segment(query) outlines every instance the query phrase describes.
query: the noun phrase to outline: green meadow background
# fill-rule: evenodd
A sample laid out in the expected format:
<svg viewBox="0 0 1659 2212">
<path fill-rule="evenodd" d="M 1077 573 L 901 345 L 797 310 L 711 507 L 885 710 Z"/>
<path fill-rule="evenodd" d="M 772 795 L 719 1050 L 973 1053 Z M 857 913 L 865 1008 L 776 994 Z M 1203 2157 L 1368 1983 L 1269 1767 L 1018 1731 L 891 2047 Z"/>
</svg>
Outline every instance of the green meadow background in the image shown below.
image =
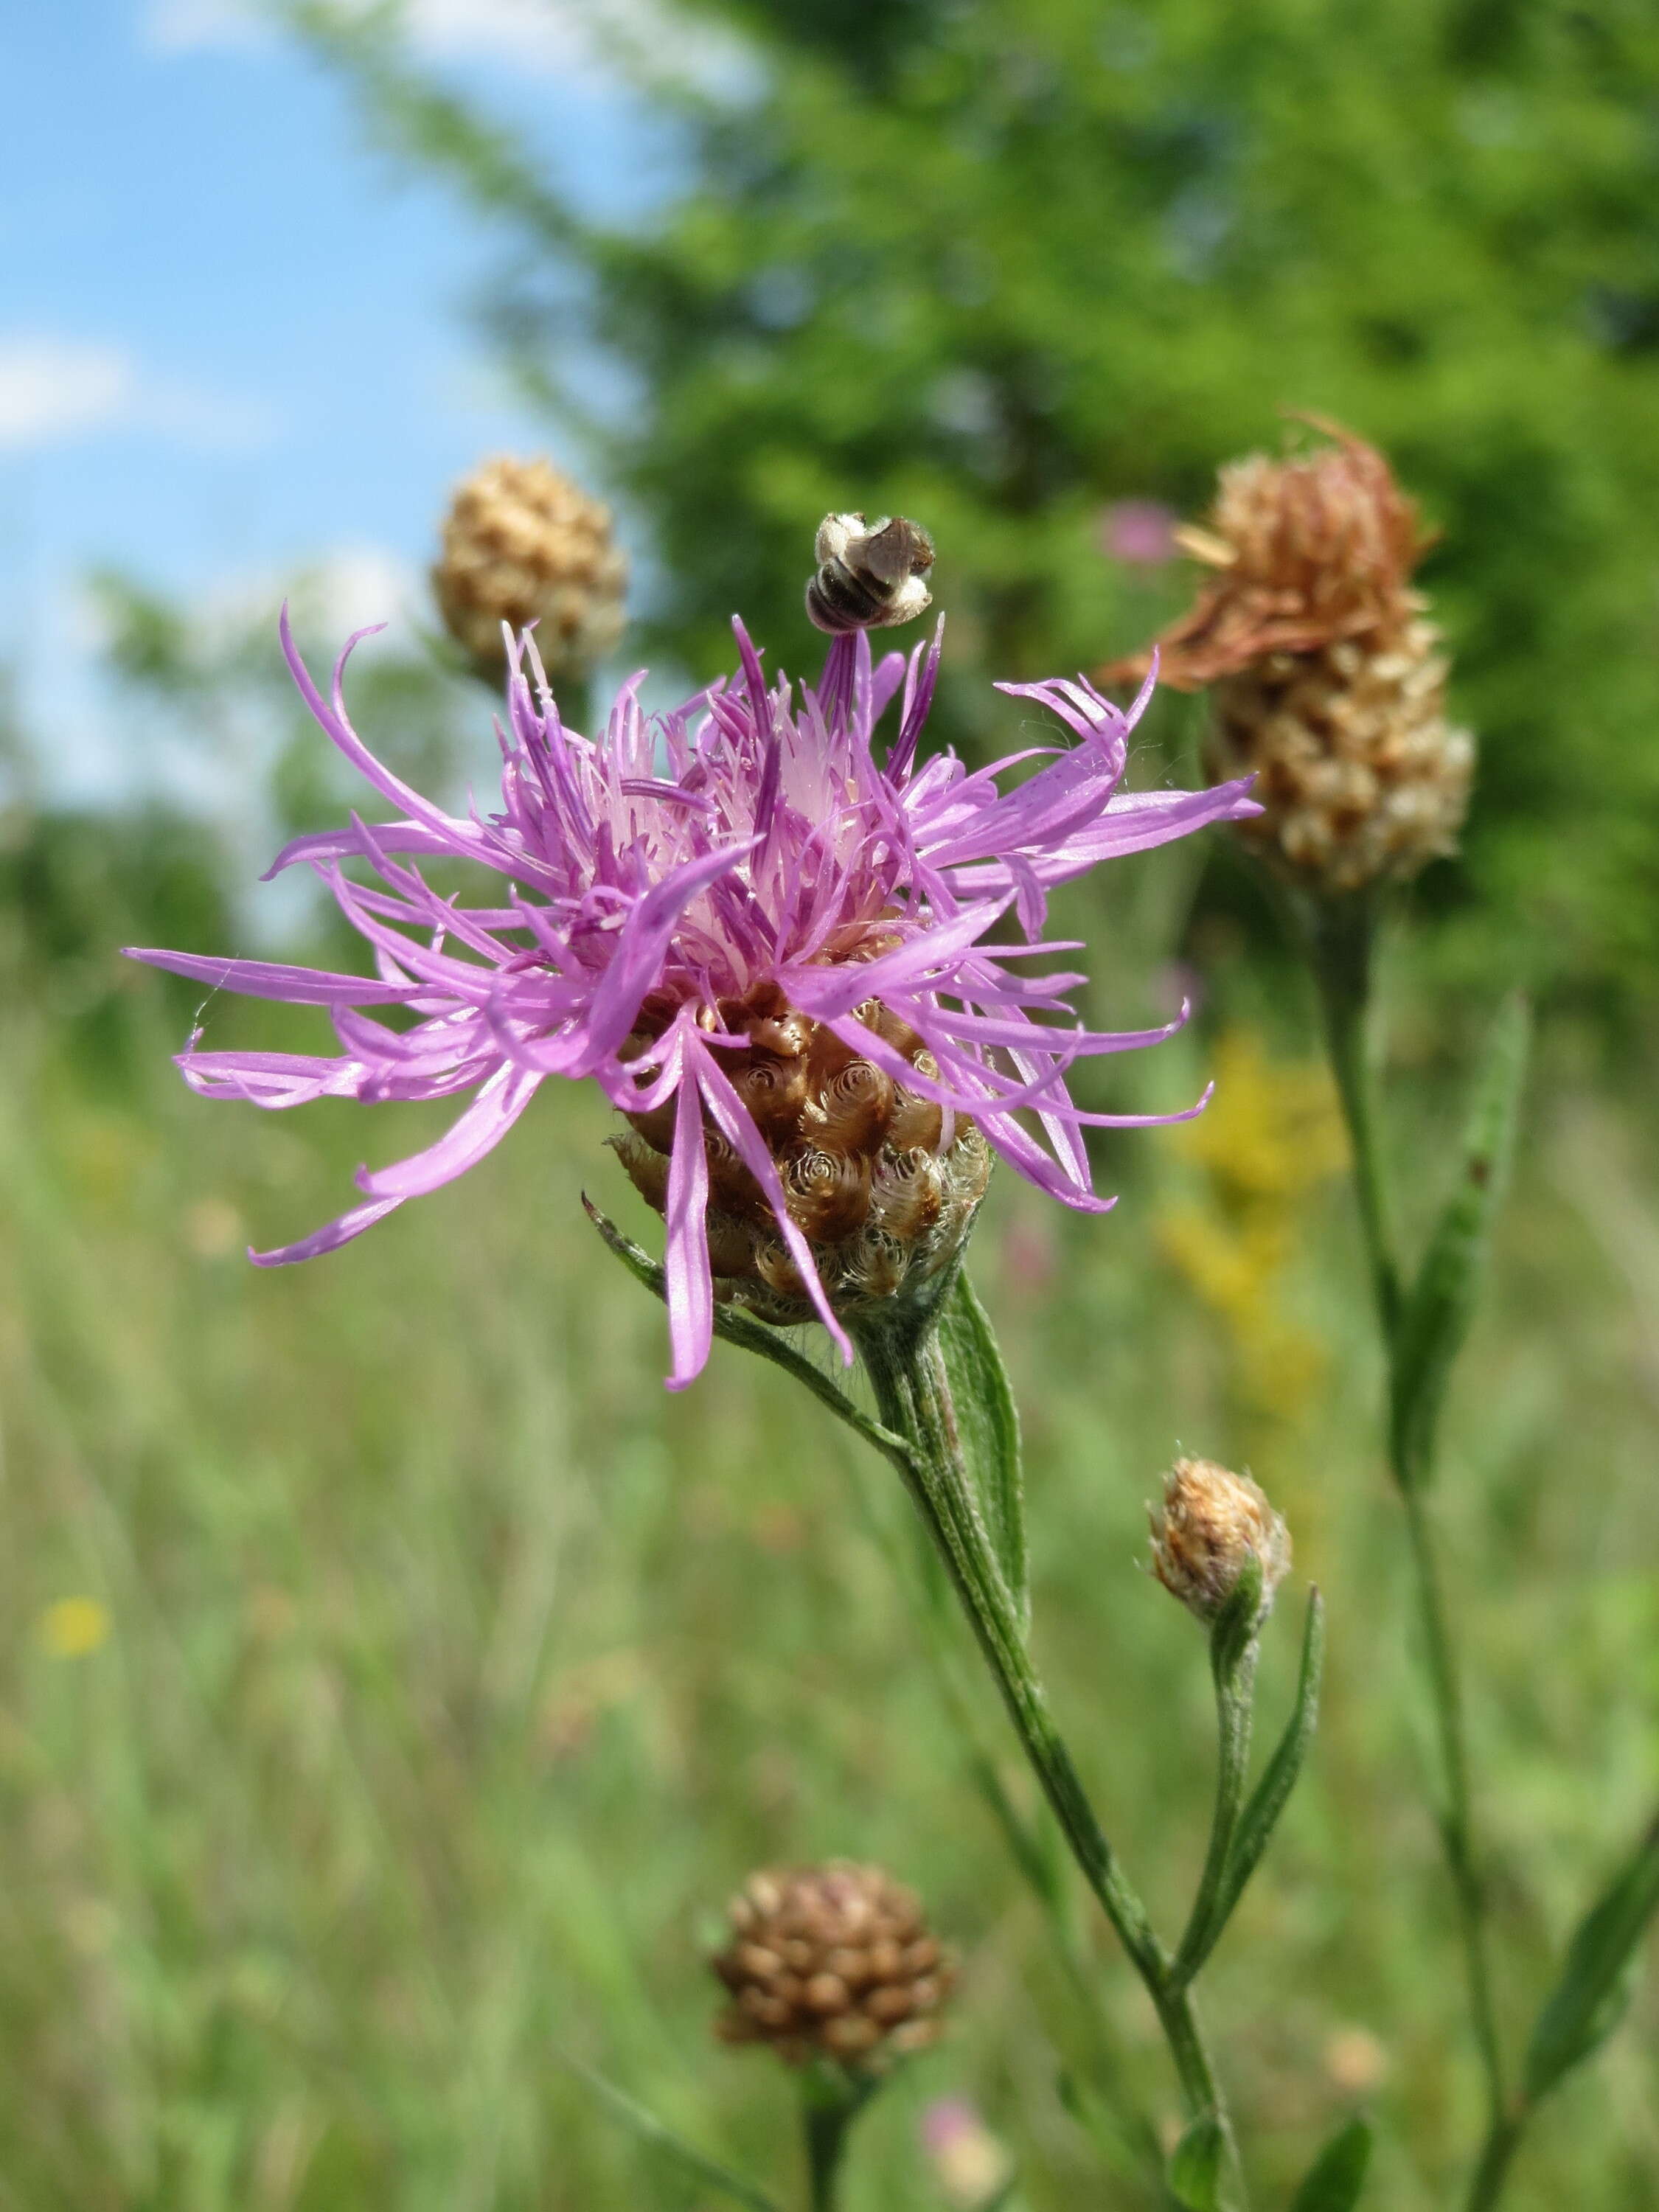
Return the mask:
<svg viewBox="0 0 1659 2212">
<path fill-rule="evenodd" d="M 1112 2032 L 1079 2014 L 967 1773 L 918 1614 L 911 1534 L 894 1482 L 781 1376 L 725 1346 L 682 1397 L 661 1389 L 661 1312 L 599 1246 L 580 1212 L 584 1189 L 647 1239 L 595 1095 L 550 1087 L 483 1168 L 301 1270 L 260 1273 L 241 1255 L 313 1227 L 343 1203 L 355 1166 L 415 1148 L 435 1125 L 419 1109 L 330 1106 L 276 1117 L 190 1097 L 170 1066 L 200 998 L 123 963 L 120 944 L 251 942 L 230 848 L 198 823 L 56 810 L 20 782 L 0 852 L 0 2212 L 713 2212 L 563 2063 L 586 2063 L 793 2203 L 793 2116 L 770 2069 L 714 2046 L 702 1961 L 722 1899 L 751 1865 L 841 1854 L 879 1858 L 924 1891 L 963 1963 L 951 2039 L 908 2071 L 864 2125 L 850 2212 L 914 2212 L 947 2203 L 916 2124 L 932 2101 L 970 2096 L 1018 2160 L 1029 2212 L 1134 2205 L 1077 2116 L 1127 2097 L 1174 2118 L 1166 2063 L 1133 1976 L 1085 1915 Z M 1425 574 L 1455 653 L 1455 704 L 1482 742 L 1482 778 L 1464 859 L 1437 866 L 1402 914 L 1387 975 L 1394 1149 L 1409 1225 L 1420 1234 L 1461 1115 L 1480 1030 L 1516 981 L 1541 1016 L 1513 1194 L 1454 1397 L 1436 1506 L 1470 1674 L 1471 1723 L 1512 2049 L 1587 1899 L 1651 1814 L 1659 1766 L 1659 1222 L 1654 1213 L 1659 837 L 1659 126 L 1653 19 L 1633 8 L 1174 0 L 1135 11 L 1044 0 L 711 8 L 759 58 L 737 116 L 659 81 L 636 53 L 642 95 L 672 106 L 687 182 L 665 210 L 622 234 L 601 233 L 400 43 L 313 7 L 289 13 L 356 90 L 368 129 L 477 206 L 502 356 L 653 550 L 631 646 L 701 675 L 735 605 L 788 666 L 807 665 L 798 594 L 817 515 L 831 504 L 902 508 L 939 532 L 939 596 L 952 619 L 941 730 L 971 753 L 1018 738 L 1024 711 L 988 690 L 1123 651 L 1182 601 L 1180 574 L 1115 565 L 1101 549 L 1102 509 L 1125 496 L 1191 511 L 1218 460 L 1279 437 L 1281 406 L 1322 410 L 1386 442 L 1444 536 Z M 1263 1665 L 1270 1717 L 1285 1696 L 1308 1580 L 1325 1590 L 1332 1638 L 1322 1734 L 1301 1791 L 1204 1984 L 1261 2204 L 1286 2204 L 1317 2141 L 1363 2107 L 1378 2124 L 1376 2212 L 1454 2203 L 1480 2120 L 1414 1715 L 1401 1535 L 1376 1443 L 1380 1376 L 1310 1005 L 1225 851 L 1149 854 L 1073 889 L 1057 922 L 1090 941 L 1088 1013 L 1127 1027 L 1153 1016 L 1178 984 L 1202 1010 L 1165 1047 L 1085 1079 L 1087 1103 L 1184 1104 L 1218 1067 L 1221 1091 L 1200 1133 L 1113 1137 L 1100 1147 L 1115 1212 L 1073 1219 L 1004 1174 L 972 1249 L 1026 1421 L 1040 1655 L 1109 1832 L 1167 1929 L 1201 1856 L 1212 1765 L 1202 1642 L 1145 1571 L 1144 1504 L 1177 1448 L 1250 1464 L 1295 1534 L 1297 1569 Z M 267 739 L 249 790 L 270 838 L 337 818 L 343 792 L 283 700 L 264 637 L 204 642 L 142 578 L 103 579 L 113 663 L 159 727 L 208 746 L 246 705 Z M 1659 1980 L 1648 1970 L 1608 2051 L 1550 2105 L 1517 2166 L 1514 2212 L 1642 2212 L 1659 2200 Z M 486 757 L 489 707 L 415 645 L 364 668 L 359 725 L 399 766 L 452 787 Z M 1192 777 L 1201 708 L 1164 702 L 1133 769 Z M 313 1042 L 322 1029 L 281 1011 L 215 1000 L 213 1042 Z M 627 405 L 578 410 L 559 373 L 598 334 Z M 286 925 L 296 953 L 354 957 L 319 909 Z M 1023 1789 L 988 1692 L 978 1725 Z"/>
</svg>

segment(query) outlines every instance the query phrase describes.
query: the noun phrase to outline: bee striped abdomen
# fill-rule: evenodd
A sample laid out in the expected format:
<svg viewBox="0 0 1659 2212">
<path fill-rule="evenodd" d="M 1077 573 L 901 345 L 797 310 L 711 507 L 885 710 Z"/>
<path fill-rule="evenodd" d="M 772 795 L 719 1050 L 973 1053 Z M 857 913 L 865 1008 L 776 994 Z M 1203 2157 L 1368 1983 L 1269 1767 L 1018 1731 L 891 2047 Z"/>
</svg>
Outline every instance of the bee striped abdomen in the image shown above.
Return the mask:
<svg viewBox="0 0 1659 2212">
<path fill-rule="evenodd" d="M 833 635 L 878 627 L 892 627 L 915 618 L 932 602 L 924 578 L 935 559 L 932 540 L 926 530 L 905 518 L 880 518 L 872 526 L 860 513 L 826 515 L 815 543 L 816 572 L 806 586 L 805 610 L 816 628 Z"/>
</svg>

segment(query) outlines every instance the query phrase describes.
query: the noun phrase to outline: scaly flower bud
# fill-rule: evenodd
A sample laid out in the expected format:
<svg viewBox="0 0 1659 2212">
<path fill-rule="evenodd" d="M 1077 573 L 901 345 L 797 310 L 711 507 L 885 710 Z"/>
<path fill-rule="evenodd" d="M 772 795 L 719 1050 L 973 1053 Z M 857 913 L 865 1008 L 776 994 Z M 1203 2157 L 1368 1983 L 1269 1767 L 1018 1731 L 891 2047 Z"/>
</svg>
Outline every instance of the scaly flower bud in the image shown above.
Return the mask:
<svg viewBox="0 0 1659 2212">
<path fill-rule="evenodd" d="M 1256 454 L 1222 469 L 1217 501 L 1203 526 L 1177 533 L 1185 550 L 1217 572 L 1190 610 L 1158 639 L 1161 678 L 1178 690 L 1211 687 L 1214 720 L 1206 763 L 1215 780 L 1253 772 L 1262 814 L 1240 825 L 1239 834 L 1282 874 L 1328 896 L 1416 874 L 1431 858 L 1454 851 L 1468 800 L 1475 748 L 1469 733 L 1448 726 L 1440 637 L 1408 580 L 1430 541 L 1380 452 L 1335 426 L 1321 424 L 1336 442 L 1311 453 L 1277 461 Z M 1106 676 L 1121 681 L 1145 673 L 1151 654 L 1114 665 Z"/>
<path fill-rule="evenodd" d="M 442 554 L 431 575 L 445 625 L 486 679 L 499 684 L 508 671 L 501 628 L 505 621 L 515 635 L 533 623 L 542 662 L 551 675 L 585 676 L 614 646 L 622 631 L 628 570 L 626 557 L 614 544 L 611 512 L 544 459 L 521 460 L 501 456 L 485 462 L 459 484 L 442 526 Z"/>
<path fill-rule="evenodd" d="M 1277 1587 L 1291 1566 L 1291 1547 L 1287 1527 L 1254 1480 L 1206 1460 L 1182 1458 L 1167 1474 L 1161 1506 L 1148 1506 L 1153 1571 L 1162 1584 L 1206 1624 L 1214 1619 L 1237 1587 L 1249 1558 L 1260 1561 L 1262 1578 L 1261 1619 L 1265 1619 Z"/>
<path fill-rule="evenodd" d="M 821 1024 L 793 1009 L 778 983 L 768 979 L 716 1008 L 723 1031 L 748 1038 L 747 1050 L 722 1054 L 723 1069 L 760 1132 L 776 1170 L 787 1215 L 808 1242 L 824 1294 L 842 1320 L 870 1319 L 913 1304 L 951 1262 L 965 1240 L 990 1176 L 991 1151 L 975 1123 L 906 1087 Z M 706 1153 L 710 1195 L 707 1231 L 715 1296 L 780 1326 L 809 1322 L 815 1311 L 809 1290 L 780 1235 L 772 1202 L 729 1141 L 705 1121 L 698 1136 Z M 637 1190 L 658 1212 L 667 1212 L 676 1115 L 672 1106 L 628 1116 L 631 1133 L 610 1140 Z M 873 998 L 855 1007 L 854 1018 L 927 1080 L 938 1081 L 939 1066 L 910 1026 Z M 630 1055 L 653 1042 L 657 1030 L 646 1025 L 628 1043 Z"/>
<path fill-rule="evenodd" d="M 927 1926 L 918 1899 L 878 1868 L 833 1861 L 820 1867 L 756 1872 L 728 1907 L 732 1941 L 710 1964 L 733 2001 L 716 2025 L 722 2040 L 766 2044 L 791 2065 L 825 2057 L 857 2072 L 877 2072 L 890 2057 L 918 2051 L 939 2038 L 940 2010 L 954 1979 L 951 1962 Z"/>
</svg>

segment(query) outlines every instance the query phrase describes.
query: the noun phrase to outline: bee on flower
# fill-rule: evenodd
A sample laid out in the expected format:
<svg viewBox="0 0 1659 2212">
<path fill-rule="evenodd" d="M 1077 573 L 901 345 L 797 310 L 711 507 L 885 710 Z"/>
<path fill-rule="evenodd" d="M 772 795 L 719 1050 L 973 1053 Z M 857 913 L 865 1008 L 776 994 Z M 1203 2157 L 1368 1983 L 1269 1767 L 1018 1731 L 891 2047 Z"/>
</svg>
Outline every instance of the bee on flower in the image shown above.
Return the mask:
<svg viewBox="0 0 1659 2212">
<path fill-rule="evenodd" d="M 373 957 L 363 975 L 176 951 L 136 950 L 131 957 L 220 988 L 325 1009 L 340 1050 L 316 1054 L 209 1049 L 194 1036 L 179 1062 L 197 1092 L 281 1110 L 327 1096 L 373 1103 L 471 1096 L 448 1133 L 414 1157 L 359 1174 L 360 1202 L 301 1241 L 252 1255 L 268 1267 L 326 1254 L 477 1164 L 509 1133 L 547 1079 L 593 1080 L 627 1121 L 617 1148 L 634 1182 L 664 1218 L 673 1388 L 690 1382 L 708 1358 L 717 1296 L 780 1322 L 817 1316 L 850 1360 L 847 1321 L 926 1293 L 960 1251 L 994 1156 L 1066 1205 L 1100 1212 L 1083 1132 L 1183 1118 L 1086 1112 L 1069 1096 L 1067 1073 L 1079 1060 L 1154 1043 L 1180 1024 L 1098 1033 L 1077 1023 L 1069 998 L 1084 976 L 1044 969 L 1047 893 L 1097 865 L 1254 811 L 1245 780 L 1200 792 L 1121 790 L 1128 737 L 1151 686 L 1126 714 L 1082 678 L 999 686 L 1052 716 L 1050 739 L 972 773 L 951 752 L 921 752 L 943 638 L 875 660 L 864 628 L 838 631 L 815 688 L 769 674 L 739 621 L 737 670 L 665 713 L 647 715 L 630 677 L 593 737 L 563 724 L 532 637 L 511 647 L 498 811 L 453 816 L 385 767 L 351 726 L 343 690 L 349 641 L 325 695 L 298 654 L 284 616 L 282 642 L 297 685 L 324 733 L 392 811 L 392 818 L 298 838 L 272 867 L 308 866 L 324 881 Z M 423 862 L 470 860 L 495 884 L 472 905 L 432 888 Z"/>
</svg>

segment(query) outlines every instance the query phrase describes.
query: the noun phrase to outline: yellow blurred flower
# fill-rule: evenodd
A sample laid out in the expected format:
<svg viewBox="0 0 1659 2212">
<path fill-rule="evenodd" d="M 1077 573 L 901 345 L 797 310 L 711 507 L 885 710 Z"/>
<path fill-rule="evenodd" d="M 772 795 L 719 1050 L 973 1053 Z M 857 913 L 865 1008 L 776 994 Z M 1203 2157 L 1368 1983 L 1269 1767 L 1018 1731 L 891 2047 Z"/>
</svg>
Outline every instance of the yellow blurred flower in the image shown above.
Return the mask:
<svg viewBox="0 0 1659 2212">
<path fill-rule="evenodd" d="M 1220 1037 L 1214 1054 L 1215 1097 L 1208 1111 L 1171 1132 L 1176 1148 L 1208 1170 L 1224 1191 L 1239 1200 L 1292 1197 L 1341 1170 L 1347 1159 L 1346 1142 L 1333 1084 L 1322 1062 L 1309 1060 L 1275 1063 L 1256 1031 L 1237 1027 Z"/>
<path fill-rule="evenodd" d="M 40 1643 L 50 1656 L 63 1659 L 81 1658 L 98 1650 L 111 1634 L 112 1622 L 108 1609 L 97 1599 L 83 1595 L 62 1597 L 46 1607 L 38 1619 L 37 1630 Z"/>
<path fill-rule="evenodd" d="M 198 1200 L 186 1210 L 183 1220 L 184 1240 L 193 1256 L 206 1261 L 240 1254 L 248 1240 L 242 1221 L 235 1207 L 223 1198 L 210 1197 Z"/>
<path fill-rule="evenodd" d="M 1323 1361 L 1320 1346 L 1285 1311 L 1285 1280 L 1297 1246 L 1293 1200 L 1341 1169 L 1348 1155 L 1340 1110 L 1328 1071 L 1317 1061 L 1274 1062 L 1256 1033 L 1237 1028 L 1224 1034 L 1216 1048 L 1216 1098 L 1206 1114 L 1170 1133 L 1173 1144 L 1202 1173 L 1199 1194 L 1167 1210 L 1158 1225 L 1159 1242 L 1172 1264 L 1225 1326 L 1239 1395 L 1254 1411 L 1283 1421 L 1296 1419 L 1316 1387 Z"/>
</svg>

